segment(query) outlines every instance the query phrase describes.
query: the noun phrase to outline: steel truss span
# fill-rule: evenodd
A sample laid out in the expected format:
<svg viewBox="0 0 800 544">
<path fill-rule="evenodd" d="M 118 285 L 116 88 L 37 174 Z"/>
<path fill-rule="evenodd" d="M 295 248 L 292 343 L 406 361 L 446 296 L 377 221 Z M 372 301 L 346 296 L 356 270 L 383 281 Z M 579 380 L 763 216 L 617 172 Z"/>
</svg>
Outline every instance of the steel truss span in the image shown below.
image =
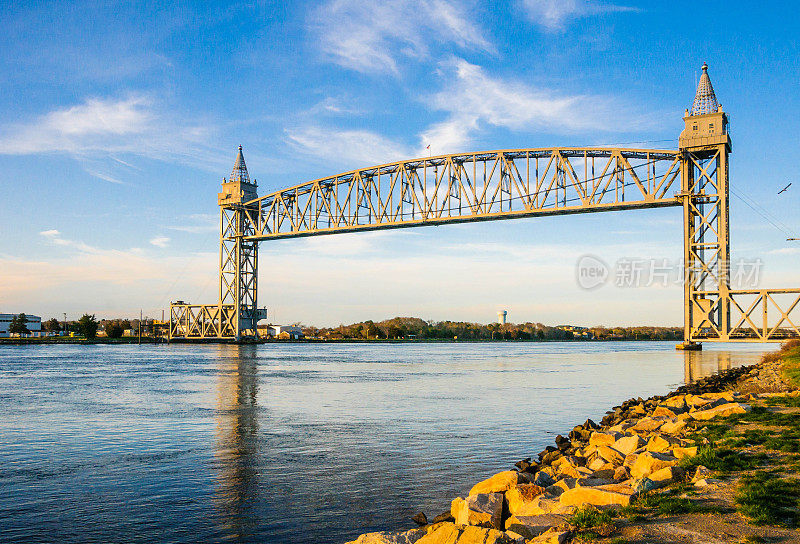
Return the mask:
<svg viewBox="0 0 800 544">
<path fill-rule="evenodd" d="M 561 214 L 681 205 L 675 194 L 679 191 L 681 165 L 678 151 L 646 149 L 593 148 L 542 148 L 501 150 L 477 153 L 447 155 L 402 161 L 357 170 L 305 183 L 247 202 L 244 212 L 256 232 L 247 239 L 262 240 L 460 222 L 506 219 L 538 215 Z"/>
</svg>

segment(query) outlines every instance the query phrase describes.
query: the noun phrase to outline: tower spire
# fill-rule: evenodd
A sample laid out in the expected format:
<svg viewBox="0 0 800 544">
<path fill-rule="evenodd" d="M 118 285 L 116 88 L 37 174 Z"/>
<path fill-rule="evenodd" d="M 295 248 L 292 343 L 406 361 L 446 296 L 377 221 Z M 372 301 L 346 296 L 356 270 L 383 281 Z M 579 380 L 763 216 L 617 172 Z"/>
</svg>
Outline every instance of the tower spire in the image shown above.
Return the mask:
<svg viewBox="0 0 800 544">
<path fill-rule="evenodd" d="M 238 152 L 234 166 L 230 177 L 230 181 L 236 183 L 251 183 L 248 172 L 243 155 L 242 146 L 238 145 Z"/>
<path fill-rule="evenodd" d="M 708 65 L 704 62 L 701 75 L 696 92 L 691 111 L 692 116 L 718 112 L 719 106 L 708 73 Z"/>
</svg>

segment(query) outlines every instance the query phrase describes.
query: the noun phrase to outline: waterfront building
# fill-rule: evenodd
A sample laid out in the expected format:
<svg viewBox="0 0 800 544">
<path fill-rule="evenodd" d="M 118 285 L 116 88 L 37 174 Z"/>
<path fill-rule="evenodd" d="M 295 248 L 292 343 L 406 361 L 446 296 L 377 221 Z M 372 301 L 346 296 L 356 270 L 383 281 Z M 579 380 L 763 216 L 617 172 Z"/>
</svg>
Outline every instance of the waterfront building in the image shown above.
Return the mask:
<svg viewBox="0 0 800 544">
<path fill-rule="evenodd" d="M 25 314 L 27 319 L 26 325 L 31 334 L 27 336 L 42 336 L 46 334 L 42 330 L 41 321 L 42 321 L 40 316 Z M 17 314 L 6 314 L 0 313 L 0 338 L 7 338 L 11 336 L 9 330 L 12 320 Z"/>
<path fill-rule="evenodd" d="M 304 337 L 304 335 L 301 328 L 297 326 L 285 325 L 271 325 L 267 327 L 267 333 L 268 337 L 298 339 Z"/>
</svg>

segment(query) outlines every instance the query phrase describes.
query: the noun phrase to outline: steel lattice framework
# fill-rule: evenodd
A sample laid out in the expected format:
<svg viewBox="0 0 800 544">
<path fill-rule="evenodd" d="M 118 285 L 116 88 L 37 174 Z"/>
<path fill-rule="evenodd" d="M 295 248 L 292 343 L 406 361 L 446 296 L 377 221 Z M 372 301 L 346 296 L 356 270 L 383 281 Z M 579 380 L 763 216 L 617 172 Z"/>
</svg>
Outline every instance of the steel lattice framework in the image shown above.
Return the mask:
<svg viewBox="0 0 800 544">
<path fill-rule="evenodd" d="M 487 151 L 479 153 L 447 155 L 397 162 L 349 172 L 309 182 L 264 196 L 247 204 L 257 204 L 257 209 L 245 212 L 255 228 L 254 240 L 261 240 L 459 222 L 505 219 L 538 215 L 581 213 L 622 209 L 680 205 L 674 195 L 680 182 L 680 156 L 676 151 L 606 148 L 546 148 Z"/>
<path fill-rule="evenodd" d="M 221 213 L 219 302 L 215 305 L 191 305 L 180 302 L 171 305 L 170 336 L 189 338 L 239 338 L 255 335 L 258 320 L 266 317 L 266 310 L 257 309 L 258 243 L 265 240 L 453 223 L 670 206 L 682 206 L 684 222 L 684 300 L 685 340 L 688 345 L 702 341 L 776 341 L 800 336 L 800 289 L 766 290 L 732 290 L 730 286 L 729 201 L 729 155 L 731 148 L 727 117 L 718 104 L 705 65 L 692 109 L 686 112 L 678 150 L 607 148 L 552 148 L 512 149 L 411 159 L 367 168 L 315 180 L 259 197 L 256 183 L 249 178 L 240 147 L 230 180 L 223 180 L 223 192 L 218 195 Z"/>
</svg>

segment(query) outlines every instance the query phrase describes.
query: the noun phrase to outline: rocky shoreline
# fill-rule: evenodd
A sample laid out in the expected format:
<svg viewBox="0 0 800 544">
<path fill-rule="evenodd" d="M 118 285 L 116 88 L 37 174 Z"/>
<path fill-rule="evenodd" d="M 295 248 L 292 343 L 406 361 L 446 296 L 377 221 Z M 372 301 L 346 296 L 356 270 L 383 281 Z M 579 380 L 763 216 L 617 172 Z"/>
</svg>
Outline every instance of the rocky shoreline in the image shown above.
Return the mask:
<svg viewBox="0 0 800 544">
<path fill-rule="evenodd" d="M 423 512 L 413 518 L 420 527 L 400 532 L 365 533 L 349 544 L 450 544 L 559 543 L 592 541 L 625 542 L 739 542 L 746 537 L 751 542 L 767 542 L 768 534 L 780 536 L 782 542 L 800 542 L 796 532 L 790 530 L 789 541 L 780 528 L 762 530 L 763 535 L 730 529 L 722 538 L 714 532 L 735 518 L 735 527 L 748 527 L 750 519 L 738 512 L 743 486 L 753 486 L 747 478 L 780 478 L 788 501 L 777 524 L 791 528 L 798 520 L 797 505 L 800 500 L 800 480 L 777 477 L 774 469 L 795 461 L 800 469 L 800 429 L 794 428 L 800 420 L 800 389 L 781 372 L 784 355 L 800 350 L 798 343 L 786 344 L 777 356 L 767 356 L 757 365 L 732 369 L 681 387 L 667 395 L 627 400 L 607 413 L 599 423 L 587 420 L 537 455 L 517 462 L 514 470 L 503 471 L 473 486 L 466 496 L 453 499 L 450 510 L 429 520 Z M 728 465 L 742 468 L 732 472 Z"/>
</svg>

